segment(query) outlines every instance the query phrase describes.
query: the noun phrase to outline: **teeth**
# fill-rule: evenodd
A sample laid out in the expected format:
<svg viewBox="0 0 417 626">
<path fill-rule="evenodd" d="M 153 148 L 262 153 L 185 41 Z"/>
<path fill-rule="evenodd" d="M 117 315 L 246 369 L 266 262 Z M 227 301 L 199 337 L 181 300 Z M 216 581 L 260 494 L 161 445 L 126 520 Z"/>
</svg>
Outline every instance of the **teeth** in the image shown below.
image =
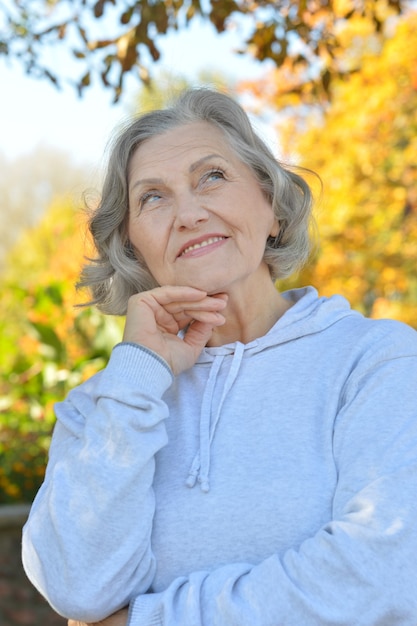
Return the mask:
<svg viewBox="0 0 417 626">
<path fill-rule="evenodd" d="M 212 237 L 202 242 L 192 245 L 183 250 L 182 254 L 184 254 L 190 251 L 204 247 L 211 244 L 222 240 L 226 238 L 224 237 Z"/>
</svg>

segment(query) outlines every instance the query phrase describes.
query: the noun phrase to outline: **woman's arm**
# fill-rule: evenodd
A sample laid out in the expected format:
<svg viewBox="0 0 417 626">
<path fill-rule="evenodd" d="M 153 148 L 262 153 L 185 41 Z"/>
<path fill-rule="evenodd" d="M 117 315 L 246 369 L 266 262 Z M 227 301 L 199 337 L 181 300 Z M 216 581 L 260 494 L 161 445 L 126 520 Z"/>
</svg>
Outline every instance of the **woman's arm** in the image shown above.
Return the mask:
<svg viewBox="0 0 417 626">
<path fill-rule="evenodd" d="M 154 511 L 153 480 L 156 454 L 167 442 L 164 420 L 168 415 L 168 408 L 160 398 L 172 382 L 172 375 L 192 366 L 211 334 L 213 327 L 224 323 L 224 317 L 218 313 L 227 303 L 220 297 L 210 297 L 199 290 L 186 287 L 164 287 L 133 296 L 129 302 L 123 343 L 116 347 L 105 370 L 70 393 L 67 399 L 56 407 L 57 419 L 45 480 L 35 500 L 23 534 L 23 563 L 29 578 L 57 612 L 67 617 L 92 622 L 102 619 L 128 604 L 131 598 L 148 590 L 154 577 L 155 562 L 151 547 L 151 536 Z M 184 328 L 184 338 L 176 336 Z"/>
<path fill-rule="evenodd" d="M 417 357 L 403 356 L 365 364 L 356 368 L 345 388 L 334 432 L 334 454 L 338 472 L 338 486 L 335 494 L 332 519 L 307 540 L 291 548 L 281 557 L 274 554 L 259 564 L 233 563 L 212 571 L 198 572 L 176 579 L 164 592 L 141 595 L 131 603 L 129 626 L 269 626 L 414 626 L 417 622 L 417 522 Z"/>
<path fill-rule="evenodd" d="M 155 566 L 150 540 L 154 510 L 154 499 L 152 487 L 155 454 L 167 441 L 164 420 L 169 414 L 161 396 L 173 380 L 169 368 L 147 350 L 121 343 L 114 350 L 105 370 L 70 393 L 67 399 L 56 407 L 58 420 L 54 434 L 45 481 L 35 500 L 23 534 L 23 562 L 29 578 L 57 612 L 65 616 L 93 622 L 125 606 L 133 595 L 147 591 L 153 579 Z"/>
</svg>

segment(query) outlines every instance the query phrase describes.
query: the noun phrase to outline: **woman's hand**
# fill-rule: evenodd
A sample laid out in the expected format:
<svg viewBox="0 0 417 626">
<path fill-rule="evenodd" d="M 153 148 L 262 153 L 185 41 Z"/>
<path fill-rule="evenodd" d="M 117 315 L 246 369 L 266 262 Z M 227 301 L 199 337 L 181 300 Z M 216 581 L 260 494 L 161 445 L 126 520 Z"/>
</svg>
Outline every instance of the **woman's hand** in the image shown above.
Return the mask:
<svg viewBox="0 0 417 626">
<path fill-rule="evenodd" d="M 214 327 L 224 324 L 226 318 L 219 312 L 226 307 L 228 297 L 224 294 L 219 294 L 215 296 L 208 296 L 206 292 L 191 287 L 165 286 L 132 296 L 129 300 L 123 341 L 136 343 L 144 346 L 155 352 L 165 359 L 175 375 L 191 367 L 196 361 L 201 351 L 210 339 Z M 186 328 L 184 339 L 177 337 L 178 332 Z"/>
<path fill-rule="evenodd" d="M 81 621 L 68 620 L 68 626 L 126 626 L 128 617 L 128 608 L 121 610 L 98 622 L 91 623 L 79 622 Z"/>
</svg>

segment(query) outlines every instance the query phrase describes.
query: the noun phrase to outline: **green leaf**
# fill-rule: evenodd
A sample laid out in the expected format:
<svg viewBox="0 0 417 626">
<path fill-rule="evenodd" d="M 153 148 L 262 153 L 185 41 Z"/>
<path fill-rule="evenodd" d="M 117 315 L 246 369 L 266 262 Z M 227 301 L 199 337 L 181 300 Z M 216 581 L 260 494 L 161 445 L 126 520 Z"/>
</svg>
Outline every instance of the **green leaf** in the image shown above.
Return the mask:
<svg viewBox="0 0 417 626">
<path fill-rule="evenodd" d="M 39 337 L 41 342 L 46 345 L 51 347 L 55 352 L 57 360 L 61 361 L 64 357 L 65 353 L 65 347 L 56 333 L 53 328 L 45 324 L 38 322 L 31 322 L 31 326 L 35 329 Z"/>
</svg>

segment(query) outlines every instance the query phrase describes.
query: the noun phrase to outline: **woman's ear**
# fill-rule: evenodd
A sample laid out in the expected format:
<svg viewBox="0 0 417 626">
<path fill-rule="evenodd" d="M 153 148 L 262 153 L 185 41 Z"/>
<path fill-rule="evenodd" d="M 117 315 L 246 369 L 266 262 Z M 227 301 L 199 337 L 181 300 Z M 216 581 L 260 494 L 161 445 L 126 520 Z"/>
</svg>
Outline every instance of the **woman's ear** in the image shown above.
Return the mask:
<svg viewBox="0 0 417 626">
<path fill-rule="evenodd" d="M 277 237 L 280 231 L 280 228 L 279 223 L 277 218 L 274 218 L 274 220 L 270 233 L 270 237 L 275 238 Z"/>
</svg>

